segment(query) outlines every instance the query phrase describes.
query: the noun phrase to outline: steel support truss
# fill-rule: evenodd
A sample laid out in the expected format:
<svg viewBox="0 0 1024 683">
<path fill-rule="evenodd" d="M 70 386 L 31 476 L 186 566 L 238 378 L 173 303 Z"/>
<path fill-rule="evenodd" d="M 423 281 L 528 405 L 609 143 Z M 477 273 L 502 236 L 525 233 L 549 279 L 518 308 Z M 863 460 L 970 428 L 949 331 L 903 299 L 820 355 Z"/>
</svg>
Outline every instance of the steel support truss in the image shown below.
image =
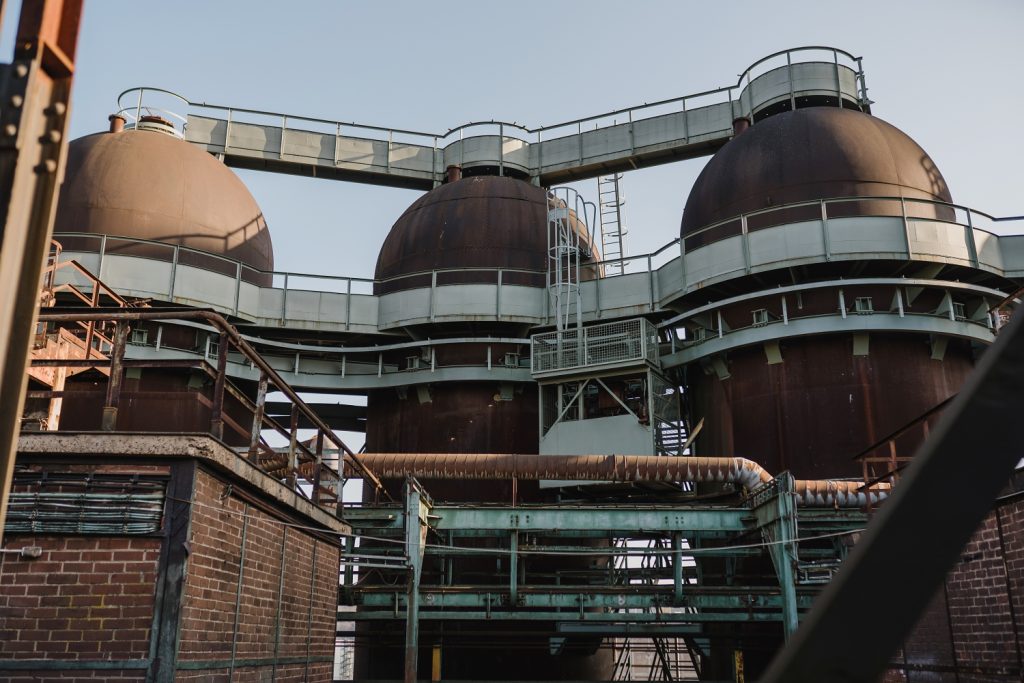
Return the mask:
<svg viewBox="0 0 1024 683">
<path fill-rule="evenodd" d="M 699 633 L 704 623 L 778 622 L 787 638 L 796 628 L 800 612 L 809 609 L 820 586 L 798 583 L 797 544 L 806 542 L 805 560 L 837 564 L 845 555 L 844 536 L 862 529 L 867 521 L 862 511 L 833 509 L 797 509 L 792 492 L 792 477 L 784 474 L 737 505 L 716 507 L 689 502 L 643 505 L 508 506 L 435 504 L 412 477 L 406 483 L 404 504 L 355 508 L 345 511 L 354 536 L 344 545 L 341 604 L 358 610 L 338 612 L 340 620 L 406 622 L 406 677 L 414 676 L 421 621 L 553 621 L 556 629 L 569 626 L 595 628 L 608 634 L 639 627 L 671 629 L 673 633 Z M 695 569 L 696 562 L 706 558 L 770 558 L 775 571 L 750 581 L 727 575 L 706 583 Z M 536 556 L 566 558 L 569 564 L 581 558 L 609 559 L 616 555 L 627 555 L 626 570 L 604 562 L 565 583 L 532 568 Z M 481 557 L 493 558 L 495 569 L 485 585 L 459 576 L 458 563 L 469 558 L 479 564 Z M 391 579 L 405 576 L 405 590 L 389 584 L 358 580 L 362 566 Z M 646 572 L 642 584 L 627 575 L 633 571 Z M 661 554 L 661 563 L 643 562 Z M 805 537 L 797 537 L 798 520 Z"/>
</svg>

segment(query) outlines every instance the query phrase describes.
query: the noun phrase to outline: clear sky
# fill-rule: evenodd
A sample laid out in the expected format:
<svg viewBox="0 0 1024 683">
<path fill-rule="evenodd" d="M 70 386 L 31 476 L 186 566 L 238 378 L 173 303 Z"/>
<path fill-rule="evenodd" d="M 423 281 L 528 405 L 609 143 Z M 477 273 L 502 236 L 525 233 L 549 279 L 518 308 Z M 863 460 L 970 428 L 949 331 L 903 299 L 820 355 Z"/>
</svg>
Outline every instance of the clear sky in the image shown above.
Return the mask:
<svg viewBox="0 0 1024 683">
<path fill-rule="evenodd" d="M 419 2 L 297 2 L 185 0 L 157 3 L 86 0 L 79 46 L 71 128 L 73 137 L 104 129 L 118 92 L 136 85 L 160 86 L 198 101 L 419 130 L 445 130 L 471 120 L 502 119 L 537 126 L 732 84 L 747 65 L 772 52 L 801 45 L 832 45 L 862 56 L 874 114 L 905 130 L 927 150 L 944 174 L 956 201 L 996 215 L 1024 215 L 1024 138 L 1021 134 L 1024 110 L 1024 3 L 1017 0 L 902 2 L 659 2 L 627 1 Z M 392 223 L 419 192 L 243 171 L 243 178 L 264 211 L 273 236 L 278 269 L 371 277 L 377 252 Z M 626 174 L 628 252 L 647 252 L 675 238 L 688 190 L 706 158 Z M 9 0 L 0 59 L 8 61 L 18 2 Z M 578 188 L 593 199 L 597 181 L 589 181 Z"/>
</svg>

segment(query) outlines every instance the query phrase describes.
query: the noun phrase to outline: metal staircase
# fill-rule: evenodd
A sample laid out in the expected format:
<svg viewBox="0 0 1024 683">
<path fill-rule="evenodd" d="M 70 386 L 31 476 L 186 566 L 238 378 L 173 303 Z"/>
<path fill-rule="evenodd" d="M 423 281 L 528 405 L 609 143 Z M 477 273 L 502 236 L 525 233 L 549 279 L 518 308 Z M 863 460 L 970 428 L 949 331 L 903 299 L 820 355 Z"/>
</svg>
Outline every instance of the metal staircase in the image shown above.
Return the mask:
<svg viewBox="0 0 1024 683">
<path fill-rule="evenodd" d="M 622 209 L 625 203 L 621 193 L 622 172 L 598 177 L 598 197 L 601 238 L 601 261 L 613 261 L 604 265 L 604 276 L 623 275 L 628 261 L 617 260 L 625 256 L 624 239 L 626 233 Z"/>
<path fill-rule="evenodd" d="M 617 638 L 614 642 L 614 667 L 612 681 L 666 681 L 697 680 L 700 675 L 696 665 L 699 661 L 697 652 L 684 637 L 655 637 L 645 638 Z M 642 558 L 639 568 L 633 567 L 634 572 L 639 569 L 639 575 L 632 577 L 627 556 L 619 555 L 615 561 L 615 568 L 621 584 L 656 585 L 672 572 L 671 562 L 666 552 L 670 548 L 664 539 L 651 539 L 647 544 L 648 549 L 655 552 Z M 615 547 L 624 548 L 629 547 L 629 541 L 618 540 Z M 661 614 L 663 608 L 658 605 L 650 610 Z M 666 608 L 670 610 L 688 608 Z"/>
</svg>

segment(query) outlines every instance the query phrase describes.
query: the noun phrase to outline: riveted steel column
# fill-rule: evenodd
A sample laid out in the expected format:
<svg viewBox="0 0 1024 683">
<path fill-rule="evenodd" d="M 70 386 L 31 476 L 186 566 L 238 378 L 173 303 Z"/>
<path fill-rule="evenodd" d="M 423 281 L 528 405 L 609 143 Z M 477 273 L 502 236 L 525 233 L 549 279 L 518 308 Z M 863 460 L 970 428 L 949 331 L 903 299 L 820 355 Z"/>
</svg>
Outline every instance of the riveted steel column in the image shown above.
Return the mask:
<svg viewBox="0 0 1024 683">
<path fill-rule="evenodd" d="M 13 64 L 0 68 L 0 95 L 4 104 L 0 112 L 0 219 L 0 394 L 5 398 L 0 403 L 0 537 L 2 531 L 28 377 L 26 369 L 35 322 L 42 265 L 50 245 L 57 192 L 62 179 L 66 153 L 65 140 L 81 5 L 81 0 L 23 0 L 16 38 Z"/>
</svg>

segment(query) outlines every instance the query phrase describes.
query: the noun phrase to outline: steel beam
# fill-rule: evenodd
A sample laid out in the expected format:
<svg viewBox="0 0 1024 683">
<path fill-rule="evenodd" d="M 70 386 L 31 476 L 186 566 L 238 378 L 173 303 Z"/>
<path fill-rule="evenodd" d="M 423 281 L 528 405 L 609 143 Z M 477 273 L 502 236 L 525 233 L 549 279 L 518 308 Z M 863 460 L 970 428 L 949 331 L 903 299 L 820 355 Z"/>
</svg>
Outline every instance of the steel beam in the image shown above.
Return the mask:
<svg viewBox="0 0 1024 683">
<path fill-rule="evenodd" d="M 62 179 L 66 153 L 65 140 L 82 0 L 24 0 L 15 42 L 14 63 L 0 67 L 0 197 L 0 299 L 0 396 L 5 397 L 0 403 L 0 538 L 2 533 L 28 376 L 26 370 L 37 309 L 42 266 L 50 245 L 57 192 Z"/>
<path fill-rule="evenodd" d="M 775 659 L 762 681 L 766 683 L 822 683 L 878 680 L 974 532 L 1024 454 L 1017 421 L 1024 410 L 1024 313 L 1018 311 L 996 338 L 907 469 L 893 495 L 884 506 L 786 648 Z"/>
<path fill-rule="evenodd" d="M 420 586 L 420 611 L 435 609 L 497 607 L 529 609 L 578 609 L 581 605 L 587 609 L 597 608 L 613 610 L 685 607 L 713 610 L 745 610 L 772 611 L 777 619 L 781 617 L 786 600 L 775 587 L 751 586 L 732 588 L 729 593 L 706 592 L 684 593 L 678 602 L 671 593 L 636 593 L 640 586 L 630 586 L 626 589 L 599 593 L 585 591 L 573 592 L 569 586 L 532 587 L 520 586 L 517 600 L 512 600 L 509 592 L 487 591 L 478 589 L 454 591 L 450 588 Z M 407 595 L 393 592 L 363 592 L 357 588 L 353 593 L 352 604 L 362 607 L 405 610 L 409 602 Z M 793 605 L 802 609 L 810 608 L 814 596 L 809 593 L 794 594 Z M 665 612 L 662 616 L 667 621 L 686 621 L 690 614 Z M 339 619 L 348 619 L 352 612 L 339 612 Z"/>
<path fill-rule="evenodd" d="M 515 507 L 494 509 L 437 505 L 432 510 L 431 527 L 439 531 L 475 530 L 492 532 L 497 531 L 550 532 L 554 535 L 564 532 L 600 530 L 605 535 L 656 532 L 689 531 L 737 532 L 754 529 L 753 516 L 748 508 L 694 508 L 643 506 L 614 507 L 584 506 L 570 508 L 548 507 Z M 405 527 L 400 508 L 346 509 L 345 518 L 354 528 L 372 528 L 375 534 L 387 529 L 400 530 Z"/>
<path fill-rule="evenodd" d="M 781 611 L 749 611 L 745 610 L 676 614 L 600 612 L 580 611 L 576 613 L 561 611 L 532 611 L 500 609 L 492 609 L 481 611 L 439 611 L 418 609 L 418 621 L 486 621 L 497 622 L 520 621 L 562 621 L 573 620 L 583 623 L 591 622 L 630 623 L 670 623 L 677 618 L 687 623 L 724 623 L 777 622 L 781 621 Z M 347 613 L 346 621 L 387 621 L 395 619 L 394 609 L 375 611 L 360 611 Z"/>
</svg>

